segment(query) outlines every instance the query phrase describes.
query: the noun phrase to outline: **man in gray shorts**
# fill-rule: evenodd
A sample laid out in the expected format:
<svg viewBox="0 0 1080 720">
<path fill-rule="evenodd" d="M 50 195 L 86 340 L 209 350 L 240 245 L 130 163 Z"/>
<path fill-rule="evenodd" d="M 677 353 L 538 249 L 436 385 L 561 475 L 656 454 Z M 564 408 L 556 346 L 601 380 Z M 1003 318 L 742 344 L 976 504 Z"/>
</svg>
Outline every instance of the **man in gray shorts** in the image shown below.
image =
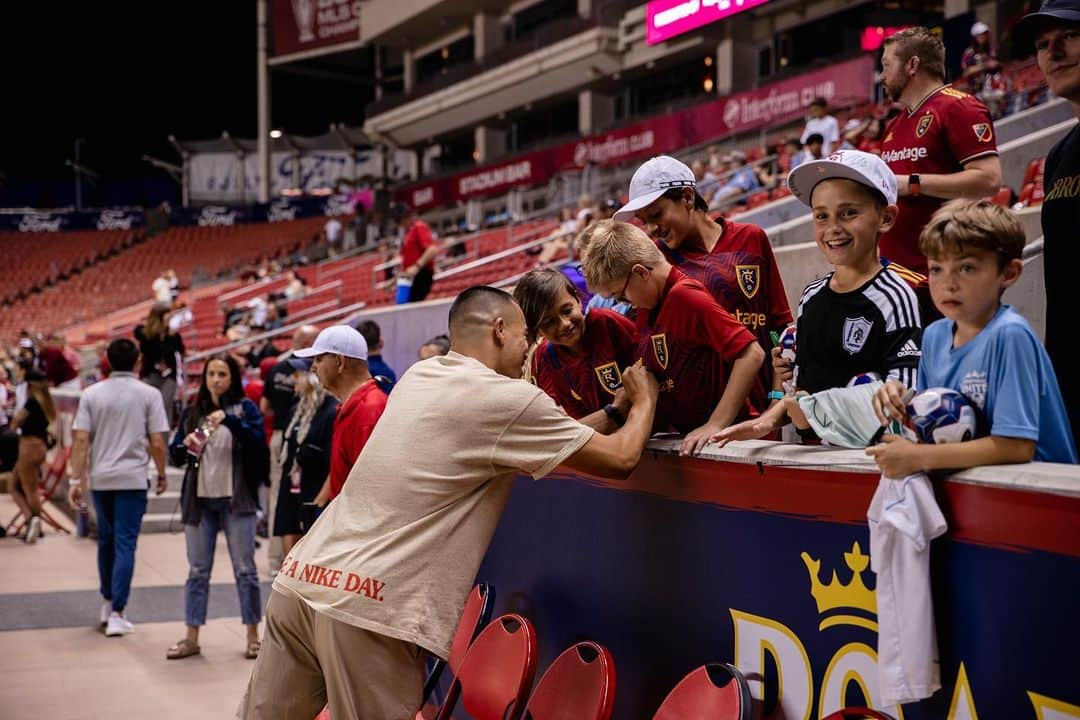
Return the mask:
<svg viewBox="0 0 1080 720">
<path fill-rule="evenodd" d="M 138 348 L 130 339 L 116 339 L 109 344 L 106 354 L 113 372 L 108 379 L 92 385 L 82 393 L 73 426 L 74 438 L 70 467 L 73 481 L 68 494 L 72 507 L 84 502 L 89 487 L 92 493 L 98 528 L 98 569 L 102 597 L 101 620 L 106 636 L 119 636 L 133 632 L 134 626 L 124 615 L 133 574 L 136 545 L 147 503 L 148 477 L 147 470 L 151 457 L 157 470 L 157 494 L 163 493 L 167 486 L 165 472 L 165 434 L 170 430 L 159 391 L 137 379 L 134 370 L 140 354 Z"/>
<path fill-rule="evenodd" d="M 338 496 L 284 561 L 268 604 L 263 645 L 238 715 L 248 720 L 311 718 L 327 703 L 332 717 L 412 720 L 420 706 L 425 652 L 446 659 L 460 613 L 517 474 L 526 473 L 539 480 L 562 464 L 584 473 L 625 478 L 634 469 L 650 433 L 658 392 L 657 381 L 640 366 L 623 370 L 623 383 L 632 407 L 622 428 L 604 436 L 566 416 L 542 390 L 520 379 L 528 346 L 523 313 L 508 293 L 489 287 L 474 287 L 460 294 L 449 311 L 450 352 L 414 364 L 396 384 L 393 395 Z"/>
</svg>

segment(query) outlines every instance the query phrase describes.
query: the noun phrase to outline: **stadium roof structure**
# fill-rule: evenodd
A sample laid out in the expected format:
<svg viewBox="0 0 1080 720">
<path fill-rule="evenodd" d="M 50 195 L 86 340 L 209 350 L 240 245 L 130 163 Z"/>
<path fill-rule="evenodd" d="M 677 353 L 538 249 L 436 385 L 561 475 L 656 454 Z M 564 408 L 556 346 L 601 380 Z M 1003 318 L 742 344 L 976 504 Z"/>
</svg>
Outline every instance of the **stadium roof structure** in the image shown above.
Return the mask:
<svg viewBox="0 0 1080 720">
<path fill-rule="evenodd" d="M 376 146 L 360 127 L 332 124 L 326 133 L 316 136 L 307 136 L 285 133 L 279 137 L 270 139 L 270 152 L 291 152 L 371 149 Z M 235 138 L 225 130 L 219 138 L 204 140 L 183 140 L 170 135 L 169 140 L 182 156 L 199 153 L 228 153 L 253 154 L 258 152 L 258 141 L 254 138 Z"/>
</svg>

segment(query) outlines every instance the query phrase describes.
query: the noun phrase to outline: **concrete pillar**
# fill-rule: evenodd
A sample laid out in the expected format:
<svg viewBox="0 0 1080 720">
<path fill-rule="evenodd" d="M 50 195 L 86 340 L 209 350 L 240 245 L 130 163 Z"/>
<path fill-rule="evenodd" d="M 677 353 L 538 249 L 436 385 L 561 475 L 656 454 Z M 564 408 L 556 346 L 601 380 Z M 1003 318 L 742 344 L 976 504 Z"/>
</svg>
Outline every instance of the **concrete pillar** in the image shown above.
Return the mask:
<svg viewBox="0 0 1080 720">
<path fill-rule="evenodd" d="M 735 65 L 735 44 L 733 39 L 729 37 L 724 39 L 717 45 L 714 60 L 714 78 L 716 94 L 722 96 L 730 94 L 734 91 Z"/>
<path fill-rule="evenodd" d="M 967 12 L 972 8 L 969 0 L 945 0 L 944 5 L 944 16 L 946 20 L 963 14 Z"/>
<path fill-rule="evenodd" d="M 415 84 L 416 74 L 416 67 L 413 52 L 410 50 L 405 50 L 402 57 L 403 79 L 403 89 L 406 94 L 410 93 Z"/>
<path fill-rule="evenodd" d="M 271 191 L 270 170 L 270 147 L 269 143 L 270 121 L 270 88 L 268 64 L 267 32 L 268 9 L 266 0 L 259 0 L 257 7 L 257 128 L 258 135 L 257 148 L 259 179 L 257 198 L 260 203 L 269 203 Z M 241 169 L 244 162 L 241 158 Z"/>
<path fill-rule="evenodd" d="M 502 29 L 497 16 L 484 13 L 476 13 L 473 19 L 474 59 L 480 60 L 494 50 L 502 46 L 504 39 Z"/>
<path fill-rule="evenodd" d="M 507 150 L 506 137 L 506 130 L 480 125 L 475 128 L 474 132 L 477 164 L 482 164 L 493 161 L 506 154 Z"/>
<path fill-rule="evenodd" d="M 578 93 L 579 117 L 579 131 L 583 136 L 603 131 L 613 125 L 615 116 L 615 98 L 610 95 L 603 94 L 593 90 L 583 90 Z"/>
</svg>

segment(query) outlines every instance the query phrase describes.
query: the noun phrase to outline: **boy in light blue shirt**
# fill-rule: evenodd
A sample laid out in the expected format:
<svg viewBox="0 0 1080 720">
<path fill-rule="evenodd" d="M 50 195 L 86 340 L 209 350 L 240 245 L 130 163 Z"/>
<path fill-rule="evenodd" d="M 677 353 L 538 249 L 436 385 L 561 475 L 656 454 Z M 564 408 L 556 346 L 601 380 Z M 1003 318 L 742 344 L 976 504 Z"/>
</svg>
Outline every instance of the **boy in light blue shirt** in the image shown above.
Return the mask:
<svg viewBox="0 0 1080 720">
<path fill-rule="evenodd" d="M 920 237 L 920 249 L 928 258 L 930 291 L 935 304 L 945 317 L 931 324 L 924 332 L 916 389 L 947 386 L 964 394 L 983 410 L 990 422 L 990 436 L 962 443 L 919 446 L 897 436 L 884 436 L 883 444 L 868 448 L 886 476 L 897 478 L 922 471 L 1035 461 L 1077 464 L 1077 452 L 1054 370 L 1045 350 L 1027 321 L 1010 306 L 1001 303 L 1001 294 L 1018 280 L 1023 268 L 1024 232 L 1012 212 L 987 201 L 955 200 L 942 207 L 931 219 Z M 875 394 L 874 407 L 880 421 L 902 420 L 906 412 L 902 397 L 905 387 L 890 381 Z"/>
</svg>

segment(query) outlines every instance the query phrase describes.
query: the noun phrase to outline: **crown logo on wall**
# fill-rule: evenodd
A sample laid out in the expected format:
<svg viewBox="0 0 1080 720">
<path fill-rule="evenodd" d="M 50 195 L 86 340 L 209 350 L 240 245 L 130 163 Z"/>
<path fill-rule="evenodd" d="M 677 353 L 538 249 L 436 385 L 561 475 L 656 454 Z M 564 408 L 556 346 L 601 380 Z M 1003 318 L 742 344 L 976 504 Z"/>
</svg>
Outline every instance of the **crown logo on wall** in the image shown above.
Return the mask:
<svg viewBox="0 0 1080 720">
<path fill-rule="evenodd" d="M 801 557 L 810 576 L 811 584 L 811 594 L 815 599 L 819 614 L 823 617 L 819 625 L 819 631 L 837 625 L 854 625 L 878 632 L 877 620 L 850 613 L 854 610 L 876 617 L 877 607 L 875 593 L 867 588 L 862 579 L 862 574 L 869 566 L 870 557 L 862 553 L 859 543 L 855 541 L 850 552 L 844 552 L 844 561 L 853 574 L 851 582 L 846 585 L 840 583 L 834 569 L 830 583 L 826 585 L 820 581 L 819 573 L 821 564 L 820 560 L 811 558 L 807 552 L 802 552 Z M 837 610 L 846 612 L 832 613 Z"/>
</svg>

